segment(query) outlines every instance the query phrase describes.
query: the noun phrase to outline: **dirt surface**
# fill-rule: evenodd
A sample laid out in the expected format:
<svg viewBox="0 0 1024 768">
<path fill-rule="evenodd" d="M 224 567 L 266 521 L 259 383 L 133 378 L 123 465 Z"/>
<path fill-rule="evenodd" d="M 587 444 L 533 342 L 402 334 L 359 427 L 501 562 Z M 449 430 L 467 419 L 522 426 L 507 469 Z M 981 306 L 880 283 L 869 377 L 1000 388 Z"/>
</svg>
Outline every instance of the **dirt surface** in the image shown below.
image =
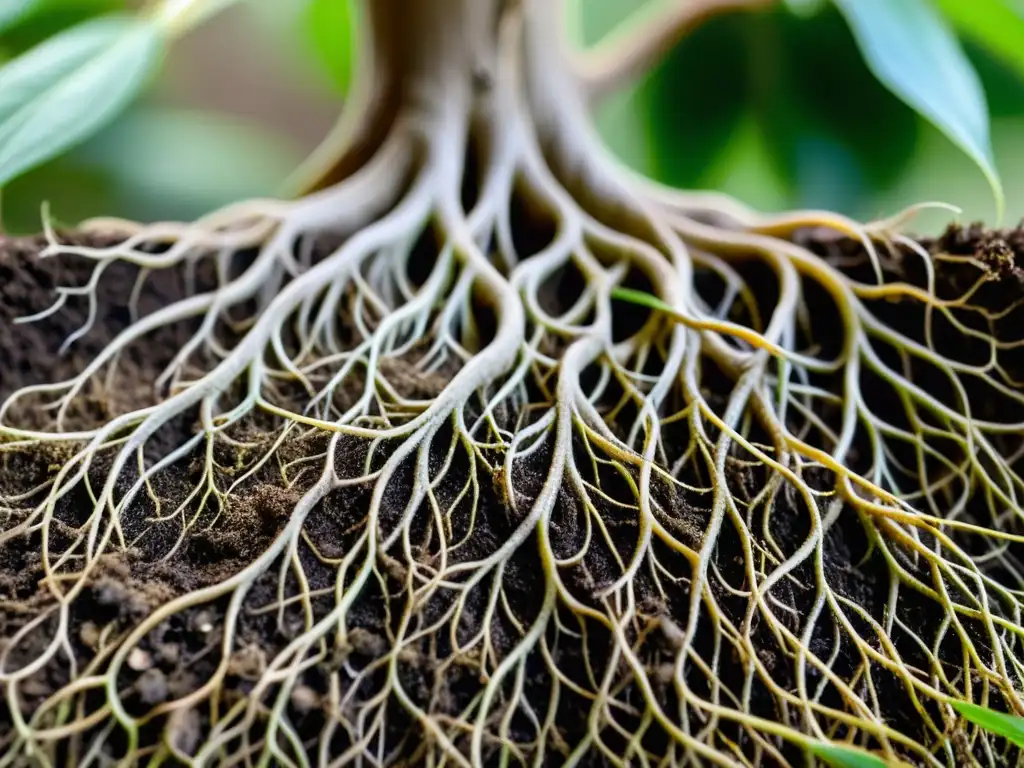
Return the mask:
<svg viewBox="0 0 1024 768">
<path fill-rule="evenodd" d="M 173 526 L 158 526 L 121 554 L 111 554 L 70 604 L 66 634 L 79 671 L 108 653 L 108 645 L 171 598 L 226 579 L 256 558 L 283 527 L 307 482 L 301 479 L 286 488 L 277 469 L 269 467 L 241 486 L 235 502 L 183 539 Z M 39 260 L 39 241 L 0 240 L 0 401 L 23 386 L 62 380 L 75 374 L 130 322 L 131 269 L 111 268 L 99 283 L 97 310 L 91 332 L 60 356 L 55 350 L 88 318 L 88 302 L 77 298 L 43 322 L 15 325 L 15 319 L 42 311 L 53 302 L 57 285 L 82 285 L 90 276 L 86 260 Z M 139 715 L 199 688 L 218 668 L 225 601 L 219 599 L 173 615 L 139 643 L 117 684 L 132 714 Z M 940 240 L 922 242 L 926 249 L 973 257 L 974 261 L 938 266 L 937 292 L 959 294 L 982 273 L 991 277 L 974 301 L 994 311 L 1009 308 L 1024 296 L 1024 230 L 996 233 L 976 228 L 951 228 Z M 246 698 L 265 665 L 304 630 L 302 609 L 260 610 L 275 602 L 279 570 L 275 564 L 247 595 L 222 687 L 222 707 Z M 353 613 L 349 645 L 341 659 L 330 649 L 303 673 L 284 708 L 297 735 L 313 745 L 329 721 L 328 677 L 342 662 L 364 667 L 386 650 L 389 618 L 380 610 L 379 588 L 372 585 Z M 0 543 L 0 644 L 8 670 L 37 655 L 56 629 L 48 619 L 14 649 L 6 641 L 55 601 L 41 576 L 39 533 L 35 532 Z M 852 599 L 879 621 L 884 614 L 889 588 L 886 566 L 869 546 L 860 524 L 843 516 L 826 537 L 826 570 L 833 590 Z M 152 383 L 189 332 L 188 326 L 166 332 L 121 361 L 119 381 L 104 393 L 86 397 L 73 416 L 79 425 L 94 424 L 154 399 Z M 440 665 L 446 649 L 425 640 L 403 663 L 400 674 L 416 701 L 439 712 L 455 713 L 470 702 L 482 685 L 470 668 Z M 325 557 L 341 557 L 351 546 L 368 501 L 367 489 L 334 492 L 310 517 L 305 527 Z M 70 454 L 60 450 L 10 450 L 0 454 L 0 496 L 18 497 L 53 476 Z M 483 484 L 473 550 L 487 553 L 510 535 L 518 520 L 498 487 Z M 536 612 L 543 582 L 527 545 L 507 566 L 507 596 L 524 621 Z M 708 516 L 706 504 L 662 483 L 656 493 L 676 521 L 676 536 L 698 547 Z M 58 654 L 20 686 L 18 706 L 25 717 L 70 679 L 72 671 L 66 654 Z M 140 731 L 143 749 L 165 730 L 181 751 L 189 753 L 201 739 L 208 711 L 151 719 Z M 905 689 L 894 678 L 879 675 L 874 682 L 890 725 L 914 737 L 922 729 Z M 685 625 L 689 606 L 685 589 L 661 601 L 641 574 L 637 589 L 653 628 Z M 772 532 L 779 542 L 800 542 L 807 533 L 806 516 L 795 498 L 782 495 L 772 516 Z M 582 518 L 575 499 L 563 492 L 553 526 L 556 552 L 571 552 L 579 540 Z M 587 703 L 566 691 L 558 707 L 559 737 L 571 746 L 587 733 L 579 717 Z M 774 636 L 754 630 L 759 656 L 780 686 L 796 685 Z M 143 314 L 184 295 L 185 281 L 180 275 L 149 283 L 140 300 Z M 850 271 L 865 272 L 859 244 L 820 240 L 810 233 L 800 239 L 828 259 L 860 261 Z M 717 560 L 726 582 L 741 585 L 740 542 L 725 532 Z M 393 747 L 417 765 L 417 744 L 401 740 L 412 725 L 404 709 L 388 708 Z M 170 506 L 181 501 L 197 468 L 184 463 L 157 490 Z M 923 628 L 943 622 L 932 602 L 906 594 L 906 619 Z M 325 438 L 311 434 L 285 442 L 281 453 L 288 461 L 321 453 Z M 330 590 L 335 573 L 305 550 L 300 553 L 312 589 Z M 643 654 L 655 665 L 671 657 L 672 631 L 650 631 Z M 55 515 L 65 527 L 92 511 L 86 492 L 65 498 Z M 574 574 L 573 592 L 594 598 L 603 576 L 599 555 L 582 574 Z M 408 375 L 408 396 L 428 397 L 443 388 L 446 378 Z M 752 498 L 764 482 L 763 471 L 734 469 L 734 482 Z M 780 718 L 771 696 L 754 684 L 751 710 L 768 719 Z M 886 265 L 914 281 L 923 278 L 917 257 L 904 253 Z M 921 320 L 896 304 L 877 310 L 888 322 L 911 329 Z M 127 533 L 143 533 L 152 510 L 142 504 L 126 513 Z M 529 466 L 521 470 L 524 494 L 539 491 L 545 457 L 541 451 L 533 477 Z M 613 535 L 631 541 L 630 520 L 617 521 L 615 506 L 602 510 Z M 739 620 L 748 603 L 716 585 L 721 604 Z M 0 700 L 0 752 L 13 731 L 9 699 Z M 722 682 L 739 691 L 745 682 L 741 664 L 724 663 Z M 559 665 L 571 675 L 582 670 L 581 650 L 564 649 Z M 856 654 L 844 646 L 832 666 L 840 675 L 853 669 Z M 1024 380 L 1022 355 L 1008 352 L 1003 362 L 1010 374 Z M 343 451 L 342 461 L 357 467 L 366 449 L 354 443 Z M 811 639 L 811 648 L 828 658 L 832 641 L 823 631 Z M 319 617 L 333 606 L 329 594 L 316 598 L 310 610 Z M 800 605 L 799 584 L 813 583 L 813 573 L 795 573 L 793 602 Z M 58 753 L 59 765 L 71 765 L 80 755 L 71 744 Z M 657 693 L 669 705 L 675 696 L 668 677 L 662 677 Z M 385 505 L 385 516 L 401 514 L 401 488 Z M 895 637 L 909 664 L 920 654 L 910 641 Z M 179 433 L 162 436 L 171 443 L 192 434 L 193 424 L 183 419 Z M 879 387 L 874 405 L 881 411 L 897 408 Z M 1009 311 L 996 325 L 1011 330 L 1022 314 Z M 922 385 L 940 392 L 944 384 L 924 370 Z M 698 639 L 701 654 L 713 653 L 713 637 Z M 0 520 L 0 533 L 18 521 L 15 514 Z M 826 333 L 818 340 L 827 347 L 841 342 Z M 401 380 L 402 371 L 393 367 L 388 375 Z M 103 701 L 99 691 L 84 706 Z M 965 348 L 958 353 L 969 357 L 978 351 Z M 102 466 L 93 469 L 101 482 Z"/>
</svg>

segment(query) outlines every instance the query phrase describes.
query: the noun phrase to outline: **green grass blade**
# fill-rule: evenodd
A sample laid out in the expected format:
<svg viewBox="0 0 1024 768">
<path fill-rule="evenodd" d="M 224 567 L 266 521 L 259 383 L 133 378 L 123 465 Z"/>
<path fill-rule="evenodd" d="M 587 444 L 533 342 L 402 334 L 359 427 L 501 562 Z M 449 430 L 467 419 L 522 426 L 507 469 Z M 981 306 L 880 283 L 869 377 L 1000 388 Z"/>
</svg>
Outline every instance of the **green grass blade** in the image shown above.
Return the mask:
<svg viewBox="0 0 1024 768">
<path fill-rule="evenodd" d="M 968 702 L 957 701 L 951 703 L 954 709 L 966 719 L 992 733 L 1005 738 L 1009 741 L 1018 746 L 1024 747 L 1024 718 L 1018 716 L 1002 713 Z"/>
<path fill-rule="evenodd" d="M 130 17 L 112 16 L 88 21 L 59 34 L 11 61 L 0 70 L 0 186 L 33 167 L 51 159 L 95 134 L 105 126 L 133 100 L 154 70 L 163 47 L 163 39 L 157 26 Z"/>
<path fill-rule="evenodd" d="M 1005 203 L 1002 184 L 995 167 L 991 145 L 988 107 L 979 77 L 943 17 L 928 0 L 833 0 L 849 24 L 866 64 L 878 80 L 902 100 L 932 123 L 974 160 L 987 178 L 995 196 L 998 218 L 1002 218 Z"/>
<path fill-rule="evenodd" d="M 674 312 L 671 306 L 655 296 L 649 293 L 629 288 L 618 287 L 611 290 L 611 298 L 646 307 L 652 309 L 672 313 Z"/>
<path fill-rule="evenodd" d="M 810 749 L 814 756 L 831 766 L 835 768 L 888 768 L 891 764 L 864 750 L 857 748 L 821 742 L 812 744 Z"/>
</svg>

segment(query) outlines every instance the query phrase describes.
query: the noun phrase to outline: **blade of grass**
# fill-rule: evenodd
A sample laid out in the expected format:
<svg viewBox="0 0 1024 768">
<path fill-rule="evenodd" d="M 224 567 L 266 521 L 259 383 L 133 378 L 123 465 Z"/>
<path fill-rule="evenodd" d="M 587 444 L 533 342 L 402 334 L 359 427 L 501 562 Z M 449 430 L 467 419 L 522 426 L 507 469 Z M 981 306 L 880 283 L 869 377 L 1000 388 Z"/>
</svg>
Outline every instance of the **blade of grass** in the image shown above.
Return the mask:
<svg viewBox="0 0 1024 768">
<path fill-rule="evenodd" d="M 655 296 L 649 293 L 629 288 L 618 287 L 611 290 L 611 298 L 661 311 L 674 314 L 673 308 L 669 305 Z"/>
<path fill-rule="evenodd" d="M 892 764 L 867 751 L 857 748 L 823 742 L 811 744 L 810 750 L 814 756 L 835 768 L 891 768 Z"/>
<path fill-rule="evenodd" d="M 1005 738 L 1009 741 L 1018 746 L 1024 747 L 1024 718 L 1017 716 L 998 712 L 972 703 L 960 701 L 955 701 L 950 704 L 963 717 L 988 731 Z"/>
</svg>

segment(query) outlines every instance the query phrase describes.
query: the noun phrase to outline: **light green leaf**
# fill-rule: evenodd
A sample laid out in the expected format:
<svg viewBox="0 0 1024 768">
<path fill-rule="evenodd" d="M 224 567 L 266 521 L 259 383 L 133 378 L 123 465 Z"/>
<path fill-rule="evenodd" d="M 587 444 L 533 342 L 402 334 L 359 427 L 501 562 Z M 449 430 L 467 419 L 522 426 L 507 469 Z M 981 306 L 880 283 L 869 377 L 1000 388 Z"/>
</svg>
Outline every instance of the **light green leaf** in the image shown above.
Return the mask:
<svg viewBox="0 0 1024 768">
<path fill-rule="evenodd" d="M 352 0 L 308 0 L 305 21 L 305 26 L 311 45 L 342 94 L 347 93 L 351 83 L 356 63 L 356 34 L 359 28 L 358 4 Z"/>
<path fill-rule="evenodd" d="M 33 8 L 41 4 L 41 0 L 3 0 L 0 4 L 0 33 L 6 29 L 13 26 L 23 18 L 27 16 Z"/>
<path fill-rule="evenodd" d="M 87 21 L 50 39 L 10 62 L 0 70 L 0 186 L 26 170 L 58 155 L 94 134 L 123 110 L 138 93 L 159 60 L 163 41 L 157 27 L 129 17 L 111 16 Z"/>
<path fill-rule="evenodd" d="M 957 701 L 951 705 L 966 719 L 997 735 L 1001 736 L 1018 746 L 1024 747 L 1024 718 L 999 712 L 967 702 Z"/>
<path fill-rule="evenodd" d="M 1007 4 L 1006 0 L 936 0 L 938 6 L 954 26 L 966 37 L 972 39 L 1022 76 L 1024 76 L 1024 15 Z"/>
<path fill-rule="evenodd" d="M 862 749 L 821 742 L 811 745 L 811 751 L 816 757 L 835 768 L 886 768 L 891 765 L 877 756 Z"/>
<path fill-rule="evenodd" d="M 887 88 L 930 121 L 977 163 L 989 181 L 996 199 L 998 218 L 1002 217 L 1004 198 L 1001 182 L 995 168 L 992 155 L 987 104 L 979 78 L 944 19 L 927 0 L 833 0 L 849 24 L 868 67 Z"/>
</svg>

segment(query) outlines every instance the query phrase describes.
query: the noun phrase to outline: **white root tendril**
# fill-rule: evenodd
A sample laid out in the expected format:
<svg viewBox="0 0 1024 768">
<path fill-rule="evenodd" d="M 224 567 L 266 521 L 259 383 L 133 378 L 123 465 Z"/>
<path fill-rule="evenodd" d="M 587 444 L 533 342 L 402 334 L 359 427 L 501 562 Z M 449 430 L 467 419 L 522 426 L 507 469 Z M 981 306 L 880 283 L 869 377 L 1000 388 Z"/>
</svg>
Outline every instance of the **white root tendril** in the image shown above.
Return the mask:
<svg viewBox="0 0 1024 768">
<path fill-rule="evenodd" d="M 0 737 L 0 766 L 41 765 L 396 765 L 776 765 L 798 760 L 816 740 L 838 740 L 921 765 L 1004 764 L 1008 746 L 959 720 L 949 702 L 963 699 L 1024 714 L 1024 570 L 1021 566 L 1024 394 L 1003 361 L 1022 345 L 990 331 L 1006 317 L 972 302 L 992 277 L 983 267 L 957 297 L 936 290 L 936 269 L 972 266 L 966 258 L 930 254 L 898 231 L 905 217 L 863 225 L 824 211 L 762 216 L 718 195 L 668 191 L 626 172 L 600 148 L 555 35 L 559 28 L 543 0 L 432 0 L 433 11 L 409 11 L 420 42 L 406 51 L 401 110 L 371 159 L 346 179 L 294 202 L 245 201 L 190 224 L 93 221 L 87 230 L 121 235 L 110 246 L 64 244 L 52 230 L 43 256 L 92 262 L 86 285 L 59 288 L 53 307 L 23 319 L 40 323 L 78 299 L 90 302 L 87 323 L 66 341 L 69 347 L 97 325 L 97 286 L 114 264 L 137 269 L 131 324 L 69 381 L 24 387 L 0 405 L 3 452 L 64 448 L 67 455 L 49 481 L 1 500 L 0 551 L 29 539 L 40 546 L 39 610 L 0 645 L 0 683 L 13 729 Z M 197 541 L 231 532 L 243 507 L 258 510 L 240 556 L 133 618 L 107 624 L 82 662 L 82 607 L 111 567 L 127 562 L 138 580 L 182 562 Z M 124 386 L 123 360 L 170 328 L 188 331 L 152 381 L 152 402 L 89 422 L 83 400 Z M 203 634 L 190 680 L 141 707 L 139 680 L 168 632 Z M 850 263 L 813 254 L 796 235 L 819 228 L 863 244 Z M 185 297 L 146 314 L 138 309 L 146 284 L 162 275 L 185 275 Z M 666 313 L 612 302 L 623 285 L 647 286 Z M 890 302 L 920 313 L 920 330 L 891 323 Z M 60 681 L 28 708 L 26 696 L 50 669 Z M 949 335 L 990 351 L 985 358 L 958 358 Z M 227 696 L 227 680 L 247 676 L 246 695 Z M 257 626 L 266 645 L 250 653 Z"/>
</svg>

